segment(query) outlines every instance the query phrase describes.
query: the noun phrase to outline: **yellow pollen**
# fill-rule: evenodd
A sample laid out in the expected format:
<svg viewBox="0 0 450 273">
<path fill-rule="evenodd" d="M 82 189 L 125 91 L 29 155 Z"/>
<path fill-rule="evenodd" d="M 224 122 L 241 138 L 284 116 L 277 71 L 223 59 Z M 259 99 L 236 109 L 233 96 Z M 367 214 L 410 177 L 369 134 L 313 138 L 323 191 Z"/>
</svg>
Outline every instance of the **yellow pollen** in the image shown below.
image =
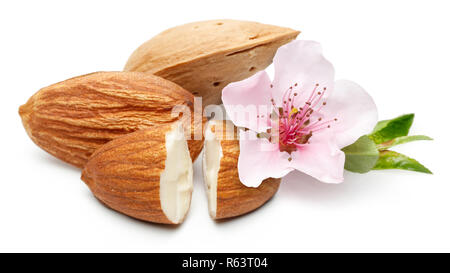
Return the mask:
<svg viewBox="0 0 450 273">
<path fill-rule="evenodd" d="M 293 107 L 290 113 L 290 117 L 291 116 L 298 112 L 298 109 L 294 107 L 294 109 Z"/>
</svg>

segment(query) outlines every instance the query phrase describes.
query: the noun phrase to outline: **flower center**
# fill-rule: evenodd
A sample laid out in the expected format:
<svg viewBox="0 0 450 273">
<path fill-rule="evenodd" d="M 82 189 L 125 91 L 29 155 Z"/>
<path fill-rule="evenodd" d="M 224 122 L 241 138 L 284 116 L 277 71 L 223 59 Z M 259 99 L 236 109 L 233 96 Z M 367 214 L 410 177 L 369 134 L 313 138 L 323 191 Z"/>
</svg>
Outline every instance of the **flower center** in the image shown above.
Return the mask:
<svg viewBox="0 0 450 273">
<path fill-rule="evenodd" d="M 331 127 L 331 123 L 337 121 L 337 118 L 325 120 L 321 111 L 326 106 L 326 102 L 323 96 L 327 92 L 327 87 L 319 88 L 319 84 L 316 84 L 311 92 L 307 101 L 302 104 L 299 100 L 298 92 L 296 91 L 298 84 L 296 83 L 292 86 L 284 93 L 282 104 L 282 108 L 275 105 L 274 99 L 271 100 L 274 109 L 278 109 L 277 118 L 271 119 L 273 123 L 278 123 L 278 131 L 279 147 L 280 151 L 284 151 L 290 153 L 309 143 L 310 138 L 317 132 Z"/>
</svg>

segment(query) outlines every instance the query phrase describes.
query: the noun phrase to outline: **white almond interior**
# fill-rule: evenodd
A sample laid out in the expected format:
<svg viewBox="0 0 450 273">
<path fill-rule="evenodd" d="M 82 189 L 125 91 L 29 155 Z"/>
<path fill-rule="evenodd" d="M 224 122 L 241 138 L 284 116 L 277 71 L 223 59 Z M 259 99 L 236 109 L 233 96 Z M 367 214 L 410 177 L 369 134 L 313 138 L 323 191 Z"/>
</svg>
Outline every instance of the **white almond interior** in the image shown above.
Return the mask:
<svg viewBox="0 0 450 273">
<path fill-rule="evenodd" d="M 173 223 L 177 224 L 182 222 L 189 209 L 193 187 L 193 167 L 187 143 L 183 131 L 182 123 L 177 122 L 171 131 L 167 132 L 165 137 L 166 145 L 166 155 L 165 168 L 160 177 L 160 200 L 162 209 L 168 219 Z"/>
<path fill-rule="evenodd" d="M 208 199 L 209 212 L 212 218 L 216 218 L 217 204 L 217 186 L 218 174 L 220 167 L 220 162 L 223 155 L 220 140 L 216 136 L 211 130 L 211 121 L 207 127 L 205 131 L 205 136 L 203 160 L 203 172 L 204 178 Z"/>
</svg>

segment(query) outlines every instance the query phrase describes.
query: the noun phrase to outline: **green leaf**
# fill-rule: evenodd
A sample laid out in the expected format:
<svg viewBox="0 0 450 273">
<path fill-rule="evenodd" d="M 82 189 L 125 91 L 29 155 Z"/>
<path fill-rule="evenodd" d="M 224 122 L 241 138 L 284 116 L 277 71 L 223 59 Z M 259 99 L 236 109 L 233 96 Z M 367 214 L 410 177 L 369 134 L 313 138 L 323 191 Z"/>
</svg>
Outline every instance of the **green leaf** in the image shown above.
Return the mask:
<svg viewBox="0 0 450 273">
<path fill-rule="evenodd" d="M 406 114 L 390 120 L 385 120 L 378 122 L 373 131 L 369 136 L 376 144 L 380 144 L 398 137 L 404 136 L 408 135 L 409 131 L 414 119 L 414 114 Z"/>
<path fill-rule="evenodd" d="M 406 136 L 398 137 L 383 143 L 377 145 L 378 150 L 386 150 L 394 146 L 410 142 L 420 140 L 433 140 L 433 139 L 427 136 L 423 135 L 416 135 L 412 136 Z"/>
<path fill-rule="evenodd" d="M 432 172 L 424 166 L 417 161 L 402 154 L 392 151 L 386 150 L 380 152 L 379 158 L 373 170 L 394 169 L 400 169 L 425 173 L 432 174 Z"/>
<path fill-rule="evenodd" d="M 375 165 L 378 159 L 379 155 L 376 145 L 368 136 L 364 135 L 365 136 L 360 137 L 356 142 L 342 149 L 345 154 L 345 169 L 352 172 L 365 173 L 371 170 Z"/>
<path fill-rule="evenodd" d="M 382 120 L 384 121 L 379 121 L 376 125 L 372 132 L 372 134 L 377 132 L 383 128 L 387 126 L 386 125 L 392 120 Z"/>
</svg>

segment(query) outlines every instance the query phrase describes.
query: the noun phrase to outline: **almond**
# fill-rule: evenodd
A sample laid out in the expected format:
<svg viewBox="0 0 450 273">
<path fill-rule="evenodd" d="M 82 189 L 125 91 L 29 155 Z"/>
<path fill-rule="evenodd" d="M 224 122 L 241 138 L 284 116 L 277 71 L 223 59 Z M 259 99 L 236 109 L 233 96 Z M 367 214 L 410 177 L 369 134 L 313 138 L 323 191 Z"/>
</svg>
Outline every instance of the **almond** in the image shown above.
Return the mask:
<svg viewBox="0 0 450 273">
<path fill-rule="evenodd" d="M 210 216 L 214 219 L 221 219 L 233 217 L 248 213 L 258 208 L 271 199 L 278 189 L 280 184 L 281 179 L 268 178 L 257 188 L 246 187 L 239 179 L 238 169 L 239 147 L 239 140 L 237 140 L 237 129 L 231 122 L 217 121 L 211 121 L 206 125 L 203 164 L 203 169 L 204 179 L 207 190 Z"/>
<path fill-rule="evenodd" d="M 179 86 L 171 82 L 150 74 L 137 72 L 98 72 L 74 78 L 43 88 L 31 97 L 26 104 L 20 107 L 19 112 L 26 130 L 31 139 L 41 148 L 60 159 L 77 167 L 82 168 L 92 153 L 99 147 L 113 139 L 140 129 L 144 129 L 155 125 L 171 123 L 180 118 L 172 115 L 172 108 L 176 105 L 184 105 L 193 110 L 193 95 Z M 195 140 L 192 135 L 189 145 L 193 160 L 197 157 L 202 148 L 202 140 Z M 190 127 L 194 136 L 194 129 L 199 130 L 201 135 L 201 124 L 196 121 L 195 126 Z"/>
<path fill-rule="evenodd" d="M 169 224 L 178 224 L 182 222 L 189 209 L 193 185 L 193 173 L 192 164 L 186 140 L 184 138 L 183 129 L 180 121 L 173 124 L 155 126 L 126 135 L 111 141 L 100 148 L 93 154 L 83 170 L 82 178 L 97 198 L 111 208 L 129 216 L 146 221 Z"/>
<path fill-rule="evenodd" d="M 136 71 L 149 72 L 174 82 L 197 95 L 202 97 L 204 105 L 221 104 L 221 91 L 228 83 L 242 80 L 267 67 L 271 63 L 277 49 L 295 38 L 300 32 L 287 28 L 245 21 L 229 20 L 213 20 L 211 21 L 196 22 L 179 26 L 166 30 L 143 44 L 131 55 L 124 69 L 126 71 Z"/>
</svg>

